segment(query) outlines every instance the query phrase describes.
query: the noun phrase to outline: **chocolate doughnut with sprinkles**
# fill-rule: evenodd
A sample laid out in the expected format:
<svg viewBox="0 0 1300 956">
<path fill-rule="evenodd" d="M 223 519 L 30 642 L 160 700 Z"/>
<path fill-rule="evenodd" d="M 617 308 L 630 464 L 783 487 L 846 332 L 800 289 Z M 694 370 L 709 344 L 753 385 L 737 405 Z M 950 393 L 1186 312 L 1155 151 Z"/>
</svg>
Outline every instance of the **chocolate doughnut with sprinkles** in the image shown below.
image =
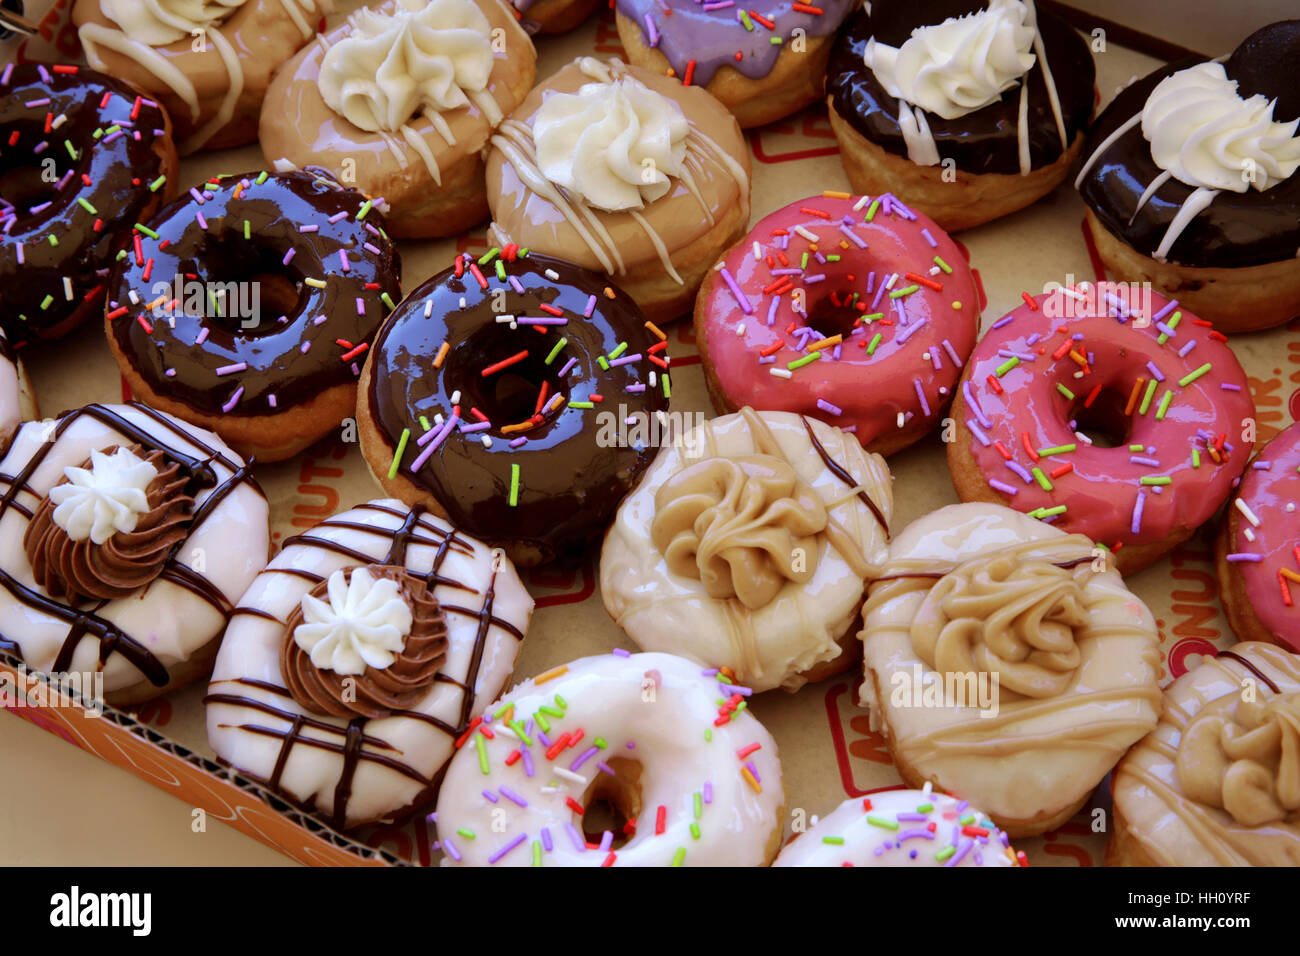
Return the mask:
<svg viewBox="0 0 1300 956">
<path fill-rule="evenodd" d="M 103 308 L 106 273 L 134 223 L 144 221 L 175 194 L 178 162 L 169 117 L 155 102 L 124 81 L 74 65 L 9 62 L 0 73 L 0 325 L 13 341 L 57 339 Z"/>
<path fill-rule="evenodd" d="M 400 258 L 374 202 L 317 169 L 277 174 L 262 172 L 212 178 L 144 224 L 135 225 L 131 248 L 122 251 L 111 280 L 106 329 L 111 349 L 133 394 L 148 403 L 214 431 L 242 453 L 268 462 L 288 458 L 339 426 L 354 410 L 356 382 L 370 341 L 399 296 Z"/>
<path fill-rule="evenodd" d="M 55 419 L 22 425 L 0 462 L 0 620 L 4 635 L 31 668 L 54 673 L 102 673 L 105 699 L 116 707 L 135 704 L 175 689 L 206 673 L 235 602 L 265 564 L 269 548 L 268 506 L 245 463 L 213 434 L 145 406 L 91 404 Z"/>
<path fill-rule="evenodd" d="M 953 417 L 964 425 L 948 448 L 948 463 L 960 499 L 1004 504 L 1070 532 L 1081 533 L 1114 552 L 1118 570 L 1127 575 L 1144 568 L 1191 536 L 1227 500 L 1251 453 L 1254 407 L 1245 374 L 1223 334 L 1159 293 L 1137 296 L 1132 287 L 1086 284 L 1032 297 L 1024 293 L 1025 303 L 993 324 L 972 354 L 953 407 Z"/>
<path fill-rule="evenodd" d="M 380 330 L 363 375 L 356 408 L 363 453 L 384 490 L 402 500 L 421 503 L 493 545 L 503 546 L 517 564 L 529 566 L 553 560 L 578 561 L 601 535 L 613 511 L 655 457 L 651 438 L 669 433 L 661 425 L 672 390 L 666 338 L 627 295 L 602 276 L 570 263 L 507 246 L 474 259 L 464 254 L 409 295 Z"/>
</svg>

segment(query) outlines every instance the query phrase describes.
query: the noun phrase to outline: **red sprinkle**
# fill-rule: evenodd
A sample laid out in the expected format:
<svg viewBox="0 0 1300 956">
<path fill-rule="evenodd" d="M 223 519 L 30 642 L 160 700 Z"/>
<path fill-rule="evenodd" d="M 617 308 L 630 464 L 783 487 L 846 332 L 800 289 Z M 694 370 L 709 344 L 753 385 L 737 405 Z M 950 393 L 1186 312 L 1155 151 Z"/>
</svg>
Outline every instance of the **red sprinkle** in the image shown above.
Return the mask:
<svg viewBox="0 0 1300 956">
<path fill-rule="evenodd" d="M 369 347 L 369 343 L 363 342 L 344 354 L 340 357 L 341 361 L 348 362 L 365 352 Z"/>
<path fill-rule="evenodd" d="M 1091 407 L 1100 393 L 1102 385 L 1098 384 L 1093 389 L 1085 400 L 1084 404 L 1084 408 Z"/>
<path fill-rule="evenodd" d="M 657 810 L 656 814 L 655 835 L 661 835 L 664 833 L 666 825 L 666 806 L 660 805 Z"/>
<path fill-rule="evenodd" d="M 994 443 L 995 448 L 1005 460 L 1011 460 L 1013 456 L 1011 452 L 1007 449 L 1003 443 L 999 440 Z"/>
<path fill-rule="evenodd" d="M 696 65 L 696 61 L 693 59 L 688 62 L 683 79 L 683 85 L 690 86 L 692 82 Z"/>
<path fill-rule="evenodd" d="M 935 291 L 942 291 L 942 285 L 928 277 L 909 272 L 905 274 L 905 278 L 917 284 L 922 285 Z"/>
<path fill-rule="evenodd" d="M 1000 384 L 995 376 L 989 375 L 987 378 L 987 382 L 996 394 L 1000 395 L 1004 393 L 1004 389 Z"/>
<path fill-rule="evenodd" d="M 529 351 L 525 349 L 508 358 L 487 367 L 481 371 L 481 377 L 487 377 L 508 367 L 521 361 L 529 355 Z M 476 271 L 475 266 L 470 267 Z"/>
<path fill-rule="evenodd" d="M 800 212 L 809 215 L 815 216 L 824 219 L 830 219 L 830 214 L 826 211 L 810 207 L 800 207 Z"/>
<path fill-rule="evenodd" d="M 1031 295 L 1026 291 L 1022 292 L 1022 298 L 1028 307 L 1033 311 L 1038 311 L 1038 306 Z"/>
<path fill-rule="evenodd" d="M 611 851 L 601 864 L 601 868 L 607 868 L 612 866 L 616 859 L 616 852 Z"/>
<path fill-rule="evenodd" d="M 559 317 L 563 315 L 562 310 L 549 304 L 544 303 L 539 305 L 539 308 L 551 315 Z"/>
<path fill-rule="evenodd" d="M 1074 470 L 1074 464 L 1068 462 L 1049 472 L 1049 478 L 1056 479 Z"/>
<path fill-rule="evenodd" d="M 507 766 L 511 766 L 521 759 L 522 754 L 519 749 L 515 749 L 505 758 L 504 762 Z"/>
<path fill-rule="evenodd" d="M 142 327 L 146 332 L 146 333 L 151 335 L 153 332 L 153 328 L 149 322 L 145 318 L 143 314 L 137 316 L 137 320 Z"/>
<path fill-rule="evenodd" d="M 75 65 L 68 65 L 60 64 L 52 66 L 52 73 L 64 75 L 78 75 L 79 67 Z"/>
<path fill-rule="evenodd" d="M 753 10 L 749 10 L 749 14 L 751 18 L 769 30 L 774 30 L 775 26 L 774 22 L 763 16 Z"/>
<path fill-rule="evenodd" d="M 574 800 L 572 796 L 566 796 L 566 805 L 575 813 L 580 816 L 584 815 L 585 810 L 581 804 Z"/>
<path fill-rule="evenodd" d="M 1040 457 L 1031 444 L 1028 431 L 1022 431 L 1022 444 L 1031 460 L 1035 462 L 1039 461 Z"/>
<path fill-rule="evenodd" d="M 476 263 L 470 263 L 469 268 L 471 272 L 483 290 L 487 289 L 488 285 L 486 280 L 481 273 Z"/>
<path fill-rule="evenodd" d="M 481 717 L 475 717 L 465 731 L 456 741 L 454 745 L 455 750 L 461 748 L 473 734 L 482 721 Z"/>
</svg>

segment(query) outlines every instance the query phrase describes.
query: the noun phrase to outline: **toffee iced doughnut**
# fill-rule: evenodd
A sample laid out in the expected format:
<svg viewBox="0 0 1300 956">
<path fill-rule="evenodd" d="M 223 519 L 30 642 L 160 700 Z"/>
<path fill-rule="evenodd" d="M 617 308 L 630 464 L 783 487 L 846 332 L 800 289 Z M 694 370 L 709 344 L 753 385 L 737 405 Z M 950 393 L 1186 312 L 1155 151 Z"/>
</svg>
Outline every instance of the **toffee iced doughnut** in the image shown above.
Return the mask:
<svg viewBox="0 0 1300 956">
<path fill-rule="evenodd" d="M 598 0 L 509 0 L 510 4 L 517 13 L 523 24 L 530 33 L 557 34 L 570 31 L 583 24 L 599 4 Z"/>
</svg>

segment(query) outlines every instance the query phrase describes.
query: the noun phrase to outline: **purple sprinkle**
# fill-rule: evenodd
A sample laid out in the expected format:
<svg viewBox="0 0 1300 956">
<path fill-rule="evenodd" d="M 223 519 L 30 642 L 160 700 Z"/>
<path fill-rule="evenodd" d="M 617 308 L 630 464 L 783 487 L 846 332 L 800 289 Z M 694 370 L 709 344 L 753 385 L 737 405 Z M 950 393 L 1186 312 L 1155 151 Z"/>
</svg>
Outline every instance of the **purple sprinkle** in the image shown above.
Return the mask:
<svg viewBox="0 0 1300 956">
<path fill-rule="evenodd" d="M 472 424 L 466 424 L 462 423 L 459 431 L 463 434 L 472 434 L 489 429 L 491 426 L 491 422 L 480 422 Z"/>
<path fill-rule="evenodd" d="M 314 233 L 319 231 L 319 226 L 315 224 L 309 225 L 302 225 L 298 228 L 300 233 Z"/>
<path fill-rule="evenodd" d="M 365 303 L 363 297 L 355 297 L 356 311 L 358 316 L 365 316 Z"/>
<path fill-rule="evenodd" d="M 1230 383 L 1226 383 L 1221 383 L 1220 388 L 1224 390 L 1237 392 L 1241 392 L 1241 385 Z"/>
<path fill-rule="evenodd" d="M 1176 331 L 1164 323 L 1156 323 L 1156 327 L 1164 336 L 1171 338 L 1176 337 Z"/>
<path fill-rule="evenodd" d="M 1252 464 L 1252 469 L 1257 470 L 1263 470 L 1267 471 L 1272 469 L 1272 462 L 1268 461 L 1258 461 Z"/>
<path fill-rule="evenodd" d="M 826 274 L 822 273 L 808 276 L 805 277 L 804 284 L 808 285 L 820 283 L 826 279 Z"/>
<path fill-rule="evenodd" d="M 849 238 L 858 248 L 863 249 L 867 247 L 867 243 L 847 225 L 840 224 L 839 230 Z"/>
<path fill-rule="evenodd" d="M 650 14 L 646 13 L 643 19 L 646 27 L 647 39 L 647 45 L 652 48 L 656 47 L 659 42 L 659 33 Z"/>
<path fill-rule="evenodd" d="M 1004 461 L 1004 465 L 1020 477 L 1021 477 L 1025 484 L 1030 484 L 1034 479 L 1028 470 L 1016 462 L 1012 461 Z"/>
<path fill-rule="evenodd" d="M 1001 319 L 1000 319 L 991 326 L 991 329 L 999 329 L 1013 321 L 1014 317 L 1014 314 L 1009 314 Z"/>
<path fill-rule="evenodd" d="M 929 228 L 922 228 L 921 233 L 931 247 L 932 248 L 937 248 L 938 243 L 928 229 Z"/>
<path fill-rule="evenodd" d="M 631 393 L 640 393 L 646 391 L 646 385 L 643 383 L 634 383 L 634 384 L 627 386 L 625 390 Z"/>
<path fill-rule="evenodd" d="M 899 832 L 896 839 L 899 844 L 907 840 L 916 838 L 931 840 L 935 839 L 935 835 L 925 828 L 918 827 L 916 828 L 910 828 Z M 903 816 L 900 815 L 900 821 Z M 922 815 L 921 819 L 925 819 Z"/>
<path fill-rule="evenodd" d="M 222 407 L 222 411 L 228 413 L 233 410 L 239 401 L 245 389 L 241 384 L 235 391 L 230 398 Z"/>
<path fill-rule="evenodd" d="M 535 775 L 535 769 L 530 749 L 524 748 L 522 751 L 522 760 L 525 770 L 526 777 L 531 778 Z"/>
<path fill-rule="evenodd" d="M 330 224 L 334 224 L 345 218 L 349 215 L 345 209 L 327 218 L 327 220 Z"/>
<path fill-rule="evenodd" d="M 283 257 L 282 264 L 287 266 L 296 254 L 296 248 L 290 248 Z"/>
<path fill-rule="evenodd" d="M 612 844 L 614 833 L 609 830 L 605 830 L 603 834 L 599 845 L 599 849 L 602 853 L 607 852 Z"/>
<path fill-rule="evenodd" d="M 931 410 L 925 395 L 921 380 L 918 378 L 914 380 L 914 387 L 921 406 L 923 415 L 929 417 L 931 414 Z"/>
<path fill-rule="evenodd" d="M 801 274 L 803 270 L 793 267 L 786 268 L 774 269 L 770 270 L 770 275 L 776 276 L 779 275 L 794 275 Z"/>
<path fill-rule="evenodd" d="M 603 773 L 610 776 L 614 776 L 615 772 L 604 762 L 599 762 L 597 765 L 598 770 Z"/>
<path fill-rule="evenodd" d="M 968 428 L 984 447 L 990 446 L 992 442 L 984 431 L 972 421 L 967 418 L 966 423 Z"/>
<path fill-rule="evenodd" d="M 590 295 L 583 313 L 584 317 L 590 318 L 593 314 L 597 303 L 597 298 L 595 294 Z"/>
<path fill-rule="evenodd" d="M 1164 319 L 1164 318 L 1178 307 L 1178 300 L 1170 300 L 1165 306 L 1152 316 L 1152 322 L 1157 323 Z"/>
<path fill-rule="evenodd" d="M 637 354 L 622 356 L 618 359 L 610 360 L 608 364 L 612 367 L 624 366 L 630 364 L 641 361 L 643 357 L 640 353 L 635 353 Z"/>
<path fill-rule="evenodd" d="M 1014 496 L 1018 493 L 1018 489 L 998 479 L 990 479 L 988 483 L 992 488 L 1009 496 Z"/>
<path fill-rule="evenodd" d="M 507 277 L 513 289 L 519 294 L 524 294 L 524 289 L 517 277 L 512 274 Z"/>
<path fill-rule="evenodd" d="M 338 254 L 339 256 L 342 272 L 350 272 L 351 266 L 345 249 L 340 249 Z"/>
<path fill-rule="evenodd" d="M 521 834 L 497 851 L 488 858 L 489 864 L 495 864 L 518 846 L 526 840 L 526 834 Z"/>
<path fill-rule="evenodd" d="M 1152 467 L 1159 467 L 1160 463 L 1157 459 L 1136 455 L 1130 457 L 1130 463 Z"/>
<path fill-rule="evenodd" d="M 240 362 L 220 367 L 215 369 L 215 374 L 219 376 L 245 371 L 248 367 L 246 362 Z M 207 328 L 203 329 L 206 333 Z"/>
<path fill-rule="evenodd" d="M 1258 563 L 1263 561 L 1263 554 L 1239 552 L 1225 555 L 1228 562 L 1243 562 Z"/>
<path fill-rule="evenodd" d="M 453 861 L 459 862 L 462 860 L 462 856 L 449 838 L 441 841 L 443 850 L 451 857 Z"/>
<path fill-rule="evenodd" d="M 843 414 L 842 409 L 826 400 L 819 398 L 816 404 L 822 410 L 834 416 L 839 416 Z"/>
<path fill-rule="evenodd" d="M 611 653 L 615 656 L 626 658 L 631 656 L 631 652 L 623 648 L 614 648 Z"/>
<path fill-rule="evenodd" d="M 48 97 L 28 101 L 25 105 L 28 108 L 38 108 L 48 106 L 52 100 Z"/>
<path fill-rule="evenodd" d="M 582 835 L 573 824 L 572 822 L 566 822 L 565 826 L 568 834 L 576 850 L 581 853 L 586 851 L 586 845 L 585 840 Z"/>
<path fill-rule="evenodd" d="M 720 271 L 721 277 L 730 290 L 733 296 L 746 314 L 752 314 L 754 310 L 752 305 L 744 294 L 729 270 L 724 266 Z"/>
<path fill-rule="evenodd" d="M 944 863 L 944 867 L 954 867 L 958 865 L 970 851 L 974 845 L 974 841 L 966 837 L 961 843 L 957 852 Z"/>
<path fill-rule="evenodd" d="M 929 319 L 924 319 L 911 325 L 901 331 L 896 335 L 895 340 L 897 344 L 902 345 L 919 329 L 928 324 Z"/>
<path fill-rule="evenodd" d="M 1139 491 L 1135 505 L 1132 514 L 1131 529 L 1131 533 L 1135 535 L 1140 534 L 1141 523 L 1146 497 L 1145 492 Z"/>
<path fill-rule="evenodd" d="M 707 805 L 711 805 L 713 798 L 713 789 L 711 781 L 706 781 L 703 787 L 703 802 Z"/>
<path fill-rule="evenodd" d="M 968 406 L 974 414 L 976 419 L 984 429 L 990 428 L 992 424 L 990 420 L 986 417 L 978 403 L 975 399 L 971 390 L 969 378 L 963 382 L 963 393 Z"/>
<path fill-rule="evenodd" d="M 562 378 L 567 375 L 570 370 L 577 364 L 578 360 L 576 357 L 570 357 L 558 375 Z"/>
<path fill-rule="evenodd" d="M 927 818 L 927 814 L 912 812 L 901 812 L 896 815 L 897 822 L 924 822 Z"/>
<path fill-rule="evenodd" d="M 206 200 L 197 190 L 196 188 L 190 187 L 189 194 L 198 205 L 202 205 Z"/>
<path fill-rule="evenodd" d="M 1148 360 L 1147 367 L 1155 381 L 1161 382 L 1165 381 L 1165 377 L 1154 363 Z"/>
<path fill-rule="evenodd" d="M 528 801 L 516 793 L 505 786 L 502 786 L 497 789 L 500 794 L 510 800 L 521 808 L 528 806 Z"/>
<path fill-rule="evenodd" d="M 6 66 L 2 75 L 0 75 L 0 85 L 8 85 L 14 69 L 15 65 L 12 61 Z"/>
<path fill-rule="evenodd" d="M 381 250 L 377 247 L 368 241 L 363 244 L 363 248 L 367 251 L 375 255 L 381 255 Z"/>
<path fill-rule="evenodd" d="M 1178 350 L 1177 354 L 1181 357 L 1185 357 L 1197 344 L 1197 340 L 1190 340 Z"/>
<path fill-rule="evenodd" d="M 599 748 L 593 746 L 590 747 L 575 759 L 570 765 L 568 769 L 571 771 L 576 772 L 582 765 L 599 752 Z"/>
<path fill-rule="evenodd" d="M 524 436 L 520 436 L 508 442 L 508 446 L 512 448 L 516 448 L 526 443 L 528 439 Z"/>
<path fill-rule="evenodd" d="M 495 803 L 499 802 L 499 797 L 489 790 L 485 790 L 481 791 L 482 795 L 490 802 L 495 804 Z"/>
</svg>

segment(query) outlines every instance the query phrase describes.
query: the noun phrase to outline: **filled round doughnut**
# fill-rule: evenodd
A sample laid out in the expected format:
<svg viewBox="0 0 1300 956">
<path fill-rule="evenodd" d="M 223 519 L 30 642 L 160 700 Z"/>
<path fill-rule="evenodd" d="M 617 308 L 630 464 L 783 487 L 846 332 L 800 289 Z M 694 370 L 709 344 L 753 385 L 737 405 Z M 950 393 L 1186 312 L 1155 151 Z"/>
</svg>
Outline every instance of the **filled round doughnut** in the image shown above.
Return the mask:
<svg viewBox="0 0 1300 956">
<path fill-rule="evenodd" d="M 1268 24 L 1248 37 L 1226 59 L 1184 59 L 1159 68 L 1121 91 L 1093 125 L 1083 150 L 1084 162 L 1075 182 L 1084 201 L 1091 236 L 1108 271 L 1121 281 L 1149 283 L 1229 333 L 1277 326 L 1300 314 L 1300 274 L 1295 261 L 1300 242 L 1300 91 L 1294 68 L 1300 53 L 1300 19 Z"/>
<path fill-rule="evenodd" d="M 928 781 L 921 790 L 903 789 L 875 792 L 861 798 L 850 798 L 787 843 L 773 863 L 773 867 L 875 867 L 924 866 L 947 867 L 1003 867 L 1028 865 L 1024 852 L 1013 851 L 1008 836 L 967 801 L 933 791 Z"/>
<path fill-rule="evenodd" d="M 181 154 L 239 146 L 256 140 L 260 107 L 273 73 L 315 36 L 332 4 L 327 0 L 76 0 L 71 18 L 90 66 L 138 85 L 160 100 L 174 121 Z"/>
<path fill-rule="evenodd" d="M 1293 424 L 1274 437 L 1262 448 L 1245 473 L 1222 520 L 1215 548 L 1221 603 L 1233 631 L 1241 641 L 1268 641 L 1300 653 L 1300 612 L 1295 602 L 1300 593 L 1300 556 L 1296 553 L 1300 500 L 1300 425 Z"/>
<path fill-rule="evenodd" d="M 1155 726 L 1160 710 L 1158 631 L 1150 610 L 1126 588 L 1110 559 L 1083 536 L 1067 534 L 1008 508 L 983 503 L 946 506 L 913 522 L 892 540 L 887 564 L 871 586 L 863 615 L 865 675 L 860 696 L 906 784 L 917 788 L 923 783 L 970 798 L 1014 838 L 1052 831 L 1075 814 L 1127 749 Z"/>
<path fill-rule="evenodd" d="M 705 422 L 662 451 L 634 492 L 624 501 L 604 542 L 600 565 L 601 596 L 610 615 L 643 650 L 670 652 L 727 670 L 747 693 L 780 687 L 792 691 L 857 663 L 856 627 L 866 586 L 884 560 L 894 499 L 889 471 L 881 457 L 864 452 L 854 436 L 804 416 L 747 409 Z"/>
<path fill-rule="evenodd" d="M 493 218 L 488 240 L 501 248 L 511 244 L 549 254 L 610 276 L 635 300 L 650 320 L 662 324 L 687 312 L 701 281 L 720 253 L 744 234 L 749 216 L 750 153 L 733 116 L 709 93 L 660 74 L 611 60 L 580 57 L 539 84 L 497 130 L 487 162 L 488 199 Z"/>
<path fill-rule="evenodd" d="M 464 254 L 407 296 L 381 329 L 363 373 L 356 411 L 363 452 L 373 474 L 389 494 L 448 516 L 455 525 L 506 551 L 518 565 L 529 566 L 552 561 L 579 562 L 602 533 L 613 511 L 651 463 L 671 393 L 666 338 L 627 295 L 601 275 L 536 252 L 521 256 L 512 244 L 475 259 Z"/>
<path fill-rule="evenodd" d="M 529 33 L 556 34 L 567 32 L 583 24 L 599 4 L 599 0 L 508 0 Z"/>
<path fill-rule="evenodd" d="M 367 502 L 328 519 L 283 543 L 282 549 L 240 598 L 222 643 L 205 700 L 208 740 L 219 759 L 281 798 L 322 817 L 340 831 L 373 821 L 397 819 L 431 799 L 440 773 L 476 713 L 506 685 L 532 613 L 533 600 L 504 556 L 420 508 L 387 499 Z"/>
<path fill-rule="evenodd" d="M 536 56 L 531 40 L 499 0 L 391 0 L 381 6 L 358 9 L 347 21 L 306 46 L 277 73 L 262 104 L 259 141 L 265 158 L 276 168 L 323 166 L 340 180 L 371 196 L 383 196 L 389 206 L 389 232 L 400 237 L 456 236 L 488 217 L 483 154 L 493 131 L 534 85 Z"/>
<path fill-rule="evenodd" d="M 1112 776 L 1113 812 L 1105 859 L 1108 866 L 1255 866 L 1294 867 L 1300 864 L 1300 742 L 1300 656 L 1269 643 L 1245 642 L 1205 659 L 1194 669 L 1178 678 L 1166 691 L 1160 724 L 1125 756 Z"/>
<path fill-rule="evenodd" d="M 1064 20 L 1026 0 L 878 0 L 851 18 L 835 43 L 825 77 L 829 114 L 849 180 L 856 191 L 874 194 L 890 191 L 949 230 L 966 229 L 1026 207 L 1062 183 L 1079 153 L 1094 104 L 1094 65 L 1087 43 Z"/>
<path fill-rule="evenodd" d="M 465 736 L 450 763 L 439 794 L 435 816 L 443 866 L 760 866 L 771 862 L 779 847 L 784 811 L 784 785 L 775 741 L 717 673 L 672 654 L 616 652 L 578 659 L 521 683 L 486 710 Z"/>
<path fill-rule="evenodd" d="M 48 673 L 102 673 L 105 701 L 115 706 L 129 706 L 174 690 L 207 673 L 235 603 L 266 561 L 269 547 L 268 506 L 246 463 L 209 432 L 142 405 L 89 405 L 55 419 L 22 424 L 0 462 L 0 620 L 5 638 L 29 667 Z"/>
<path fill-rule="evenodd" d="M 855 197 L 832 193 L 796 201 L 766 217 L 707 274 L 695 303 L 695 329 L 712 405 L 723 414 L 747 405 L 814 416 L 856 435 L 865 449 L 888 455 L 928 434 L 945 414 L 977 335 L 981 295 L 963 250 L 928 217 L 914 212 L 891 196 Z"/>
<path fill-rule="evenodd" d="M 1193 534 L 1226 500 L 1252 454 L 1254 407 L 1245 373 L 1224 336 L 1173 300 L 1126 286 L 1105 287 L 1090 283 L 1033 297 L 993 324 L 971 355 L 951 414 L 960 425 L 946 452 L 953 483 L 961 500 L 1002 503 L 1113 550 L 1120 573 L 1131 574 L 1151 564 Z"/>
<path fill-rule="evenodd" d="M 322 171 L 308 170 L 282 174 L 256 173 L 211 178 L 134 230 L 134 252 L 121 258 L 111 277 L 106 329 L 110 347 L 133 394 L 149 404 L 213 430 L 243 454 L 268 462 L 287 458 L 333 430 L 353 414 L 357 378 L 371 339 L 399 297 L 400 258 L 395 244 L 384 231 L 384 217 L 364 195 L 340 185 Z"/>
<path fill-rule="evenodd" d="M 697 4 L 694 0 L 617 0 L 616 28 L 631 63 L 655 72 L 677 77 L 685 84 L 704 88 L 732 112 L 742 128 L 764 125 L 782 119 L 822 98 L 823 78 L 836 30 L 857 5 L 857 0 L 828 0 L 814 4 L 765 2 L 741 7 L 720 3 Z"/>
<path fill-rule="evenodd" d="M 177 161 L 168 115 L 138 89 L 115 78 L 73 65 L 10 62 L 0 70 L 0 144 L 6 160 L 0 175 L 0 326 L 14 342 L 56 339 L 102 310 L 105 288 L 103 274 L 124 244 L 134 223 L 145 221 L 177 192 Z"/>
<path fill-rule="evenodd" d="M 3 447 L 8 437 L 22 421 L 37 418 L 37 410 L 34 396 L 23 364 L 5 335 L 4 330 L 0 327 L 0 447 Z"/>
</svg>

